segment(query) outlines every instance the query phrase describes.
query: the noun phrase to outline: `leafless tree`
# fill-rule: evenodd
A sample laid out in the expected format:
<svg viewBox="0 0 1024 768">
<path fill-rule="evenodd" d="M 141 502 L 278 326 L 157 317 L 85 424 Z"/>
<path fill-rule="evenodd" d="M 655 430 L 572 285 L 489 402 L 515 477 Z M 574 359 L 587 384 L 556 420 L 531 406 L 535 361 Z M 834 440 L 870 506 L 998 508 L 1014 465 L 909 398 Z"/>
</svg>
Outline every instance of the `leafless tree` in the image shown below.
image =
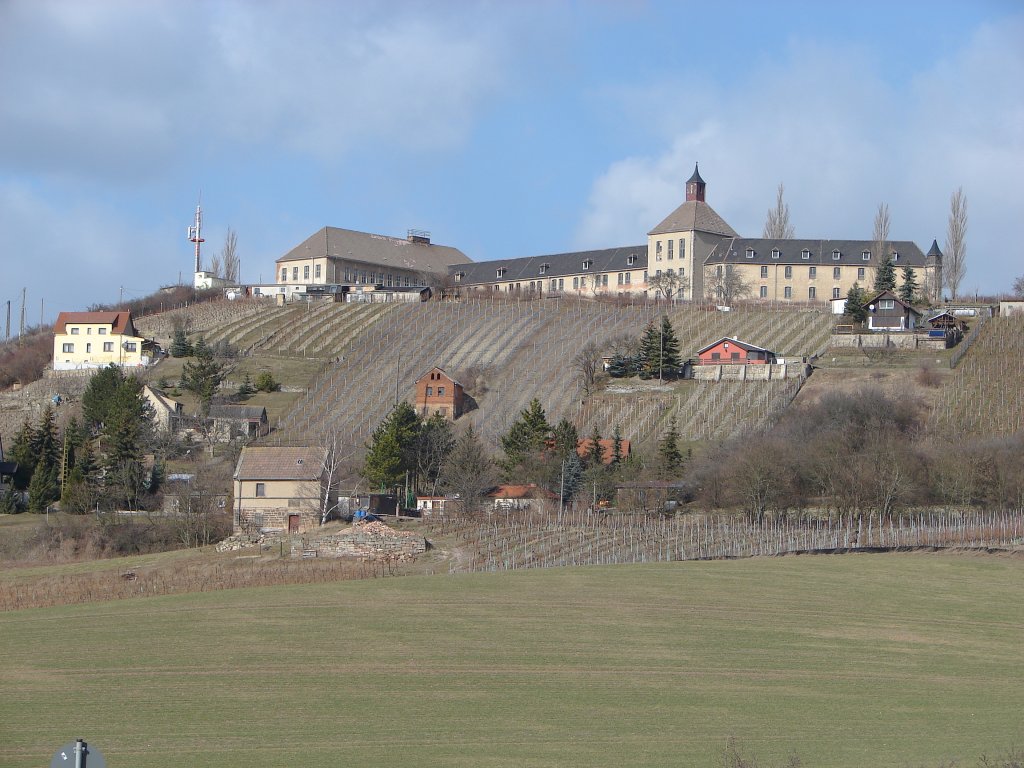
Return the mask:
<svg viewBox="0 0 1024 768">
<path fill-rule="evenodd" d="M 577 352 L 572 361 L 573 369 L 579 382 L 588 397 L 593 391 L 601 371 L 601 350 L 595 342 L 589 341 Z"/>
<path fill-rule="evenodd" d="M 743 277 L 740 270 L 736 269 L 730 264 L 716 265 L 716 271 L 707 281 L 706 298 L 720 302 L 726 305 L 730 305 L 735 301 L 750 297 L 751 287 Z M 717 272 L 720 267 L 721 273 Z"/>
<path fill-rule="evenodd" d="M 227 231 L 223 248 L 220 254 L 221 269 L 222 269 L 221 275 L 226 282 L 233 283 L 238 282 L 240 270 L 240 259 L 237 248 L 237 234 L 230 226 Z"/>
<path fill-rule="evenodd" d="M 789 206 L 784 201 L 784 185 L 780 183 L 777 190 L 777 196 L 775 208 L 769 209 L 763 231 L 763 237 L 767 239 L 794 239 L 794 230 L 790 222 Z"/>
<path fill-rule="evenodd" d="M 873 233 L 873 240 L 876 257 L 879 264 L 885 259 L 887 248 L 890 226 L 890 217 L 888 205 L 884 202 L 879 204 L 874 220 Z"/>
<path fill-rule="evenodd" d="M 454 448 L 447 458 L 441 473 L 441 485 L 446 491 L 457 495 L 462 514 L 469 516 L 478 512 L 486 492 L 495 486 L 497 479 L 497 473 L 478 436 L 470 424 L 458 437 Z"/>
<path fill-rule="evenodd" d="M 961 186 L 951 197 L 943 264 L 943 279 L 950 292 L 951 298 L 955 300 L 962 282 L 966 275 L 966 256 L 967 250 L 966 237 L 968 218 L 966 197 Z"/>
<path fill-rule="evenodd" d="M 1024 299 L 1024 275 L 1023 275 L 1015 279 L 1013 286 L 1014 295 L 1018 298 Z"/>
<path fill-rule="evenodd" d="M 654 290 L 656 294 L 662 296 L 669 301 L 681 294 L 685 293 L 689 286 L 689 279 L 675 270 L 668 270 L 656 275 L 648 277 L 648 286 Z"/>
<path fill-rule="evenodd" d="M 208 270 L 213 276 L 218 277 L 221 275 L 223 268 L 223 263 L 222 254 L 219 252 L 214 252 L 210 257 L 210 261 Z"/>
</svg>

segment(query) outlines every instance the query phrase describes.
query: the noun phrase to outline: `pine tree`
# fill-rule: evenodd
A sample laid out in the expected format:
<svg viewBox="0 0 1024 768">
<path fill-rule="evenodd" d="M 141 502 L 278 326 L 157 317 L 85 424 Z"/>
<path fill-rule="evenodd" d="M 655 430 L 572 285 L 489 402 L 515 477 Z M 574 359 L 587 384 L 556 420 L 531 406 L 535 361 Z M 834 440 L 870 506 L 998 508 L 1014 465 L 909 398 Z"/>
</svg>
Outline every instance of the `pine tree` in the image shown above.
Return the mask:
<svg viewBox="0 0 1024 768">
<path fill-rule="evenodd" d="M 679 437 L 676 418 L 674 414 L 669 421 L 669 427 L 659 442 L 658 453 L 662 472 L 667 478 L 675 475 L 681 467 L 683 462 L 683 457 L 678 446 Z"/>
<path fill-rule="evenodd" d="M 647 379 L 657 375 L 661 362 L 661 334 L 652 319 L 646 327 L 640 340 L 638 360 L 640 378 Z"/>
<path fill-rule="evenodd" d="M 36 466 L 29 484 L 28 493 L 28 508 L 30 512 L 45 512 L 49 504 L 56 500 L 59 496 L 55 478 L 56 473 L 53 467 L 41 463 Z"/>
<path fill-rule="evenodd" d="M 613 432 L 612 441 L 612 448 L 611 465 L 616 468 L 620 465 L 623 459 L 623 451 L 624 445 L 620 425 L 616 424 Z"/>
<path fill-rule="evenodd" d="M 36 466 L 37 458 L 32 447 L 34 431 L 27 418 L 17 433 L 11 447 L 9 459 L 18 464 L 17 470 L 14 476 L 12 486 L 22 491 L 27 490 Z"/>
<path fill-rule="evenodd" d="M 208 409 L 210 401 L 218 389 L 224 377 L 224 366 L 216 362 L 210 349 L 201 337 L 195 344 L 193 358 L 184 364 L 182 376 L 182 387 L 196 395 L 200 399 L 201 410 L 205 413 Z"/>
<path fill-rule="evenodd" d="M 172 343 L 169 350 L 171 356 L 178 358 L 191 356 L 193 353 L 193 348 L 187 338 L 184 328 L 178 328 L 174 330 Z"/>
<path fill-rule="evenodd" d="M 574 424 L 563 418 L 555 427 L 552 434 L 554 453 L 556 458 L 561 461 L 571 455 L 576 454 L 579 441 L 578 432 Z"/>
<path fill-rule="evenodd" d="M 90 379 L 82 398 L 82 411 L 86 428 L 94 433 L 105 423 L 117 392 L 124 381 L 124 375 L 121 369 L 113 364 L 96 372 Z"/>
<path fill-rule="evenodd" d="M 594 467 L 603 467 L 603 458 L 601 446 L 601 436 L 595 424 L 591 435 L 588 439 L 586 460 L 588 465 Z"/>
<path fill-rule="evenodd" d="M 256 391 L 248 371 L 244 376 L 242 384 L 239 387 L 237 393 L 238 397 L 243 398 L 247 398 L 254 394 Z"/>
<path fill-rule="evenodd" d="M 404 401 L 397 404 L 389 415 L 372 434 L 361 474 L 370 483 L 371 487 L 385 490 L 399 486 L 404 480 L 406 471 L 415 472 L 415 443 L 421 427 L 421 423 L 412 406 Z"/>
<path fill-rule="evenodd" d="M 541 458 L 552 429 L 547 421 L 545 412 L 538 399 L 534 398 L 511 426 L 507 434 L 501 437 L 501 444 L 506 457 L 502 464 L 508 473 L 512 473 L 524 465 L 532 465 Z"/>
<path fill-rule="evenodd" d="M 485 495 L 496 484 L 496 473 L 493 463 L 471 425 L 458 437 L 441 470 L 440 483 L 445 490 L 458 496 L 459 504 L 464 515 L 472 515 L 478 512 Z"/>
<path fill-rule="evenodd" d="M 890 255 L 886 254 L 878 267 L 875 275 L 874 290 L 877 294 L 883 291 L 895 291 L 896 287 L 896 281 L 895 266 Z"/>
<path fill-rule="evenodd" d="M 661 326 L 661 333 L 662 337 L 660 347 L 664 375 L 675 376 L 681 367 L 680 352 L 680 345 L 668 316 L 663 314 Z"/>
<path fill-rule="evenodd" d="M 913 304 L 917 295 L 919 288 L 916 278 L 915 270 L 908 266 L 903 268 L 902 273 L 902 284 L 899 290 L 899 295 L 901 300 L 908 304 Z"/>
<path fill-rule="evenodd" d="M 868 298 L 864 290 L 855 282 L 847 292 L 844 314 L 851 318 L 855 323 L 863 323 L 867 316 L 867 310 L 865 303 Z"/>
<path fill-rule="evenodd" d="M 566 457 L 562 464 L 562 471 L 560 477 L 560 483 L 562 499 L 566 503 L 572 500 L 580 490 L 584 472 L 584 468 L 583 463 L 577 454 L 574 452 Z"/>
<path fill-rule="evenodd" d="M 36 458 L 37 466 L 42 465 L 48 470 L 55 470 L 60 465 L 61 455 L 61 448 L 54 413 L 51 405 L 47 404 L 42 414 L 32 439 L 32 453 Z"/>
</svg>

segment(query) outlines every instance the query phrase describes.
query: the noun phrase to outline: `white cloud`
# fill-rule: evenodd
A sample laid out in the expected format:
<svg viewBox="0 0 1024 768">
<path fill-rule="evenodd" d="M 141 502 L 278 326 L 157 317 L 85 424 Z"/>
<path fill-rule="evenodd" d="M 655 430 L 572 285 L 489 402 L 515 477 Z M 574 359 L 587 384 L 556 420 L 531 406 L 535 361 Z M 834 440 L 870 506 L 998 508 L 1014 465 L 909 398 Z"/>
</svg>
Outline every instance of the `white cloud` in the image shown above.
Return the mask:
<svg viewBox="0 0 1024 768">
<path fill-rule="evenodd" d="M 1024 201 L 1015 189 L 1024 167 L 1024 51 L 1024 19 L 998 27 L 982 27 L 957 51 L 920 73 L 912 82 L 893 85 L 861 62 L 872 60 L 866 51 L 829 44 L 792 44 L 786 59 L 751 73 L 746 81 L 725 91 L 702 80 L 661 85 L 661 103 L 678 104 L 680 121 L 697 127 L 676 129 L 662 154 L 616 161 L 595 183 L 577 231 L 577 246 L 594 247 L 637 242 L 683 199 L 683 186 L 698 159 L 708 186 L 708 202 L 741 234 L 758 237 L 778 183 L 784 182 L 798 236 L 869 238 L 874 210 L 884 200 L 893 212 L 893 238 L 912 239 L 925 249 L 936 236 L 942 246 L 950 193 L 962 184 L 970 205 L 968 276 L 964 286 L 990 293 L 1008 289 L 1011 276 L 1024 271 L 1015 253 L 1005 251 L 1006 235 L 1024 216 Z"/>
</svg>

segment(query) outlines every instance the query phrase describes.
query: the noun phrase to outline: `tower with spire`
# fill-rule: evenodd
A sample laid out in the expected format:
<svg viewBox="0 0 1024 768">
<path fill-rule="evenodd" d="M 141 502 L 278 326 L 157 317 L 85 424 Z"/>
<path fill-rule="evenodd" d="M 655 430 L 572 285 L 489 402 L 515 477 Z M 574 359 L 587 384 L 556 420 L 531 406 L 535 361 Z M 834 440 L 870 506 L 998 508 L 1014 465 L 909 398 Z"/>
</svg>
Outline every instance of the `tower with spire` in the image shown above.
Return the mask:
<svg viewBox="0 0 1024 768">
<path fill-rule="evenodd" d="M 694 201 L 701 202 L 705 202 L 705 192 L 706 184 L 699 173 L 699 164 L 695 163 L 695 168 L 693 173 L 686 183 L 686 193 L 685 200 L 688 202 Z"/>
</svg>

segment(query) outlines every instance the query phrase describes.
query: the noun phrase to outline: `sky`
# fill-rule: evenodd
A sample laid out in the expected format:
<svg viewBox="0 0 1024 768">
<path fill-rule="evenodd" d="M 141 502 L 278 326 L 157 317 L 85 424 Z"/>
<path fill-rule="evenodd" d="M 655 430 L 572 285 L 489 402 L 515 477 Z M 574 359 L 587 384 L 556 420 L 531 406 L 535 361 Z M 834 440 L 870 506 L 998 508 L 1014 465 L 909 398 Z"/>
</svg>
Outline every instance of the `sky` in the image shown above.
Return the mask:
<svg viewBox="0 0 1024 768">
<path fill-rule="evenodd" d="M 237 233 L 243 282 L 273 282 L 274 260 L 326 225 L 401 237 L 410 229 L 428 230 L 434 242 L 455 246 L 477 261 L 646 243 L 646 233 L 684 199 L 684 183 L 699 161 L 708 203 L 743 236 L 758 237 L 781 182 L 797 237 L 869 239 L 880 202 L 891 210 L 890 239 L 943 246 L 951 194 L 961 186 L 968 201 L 966 294 L 1005 292 L 1024 269 L 1016 228 L 1024 221 L 1024 1 L 841 2 L 459 1 L 313 2 L 105 0 L 0 0 L 0 302 L 11 301 L 15 317 L 25 289 L 29 321 L 148 294 L 160 286 L 191 281 L 194 254 L 185 234 L 201 198 L 207 257 L 222 247 L 229 227 Z"/>
</svg>

